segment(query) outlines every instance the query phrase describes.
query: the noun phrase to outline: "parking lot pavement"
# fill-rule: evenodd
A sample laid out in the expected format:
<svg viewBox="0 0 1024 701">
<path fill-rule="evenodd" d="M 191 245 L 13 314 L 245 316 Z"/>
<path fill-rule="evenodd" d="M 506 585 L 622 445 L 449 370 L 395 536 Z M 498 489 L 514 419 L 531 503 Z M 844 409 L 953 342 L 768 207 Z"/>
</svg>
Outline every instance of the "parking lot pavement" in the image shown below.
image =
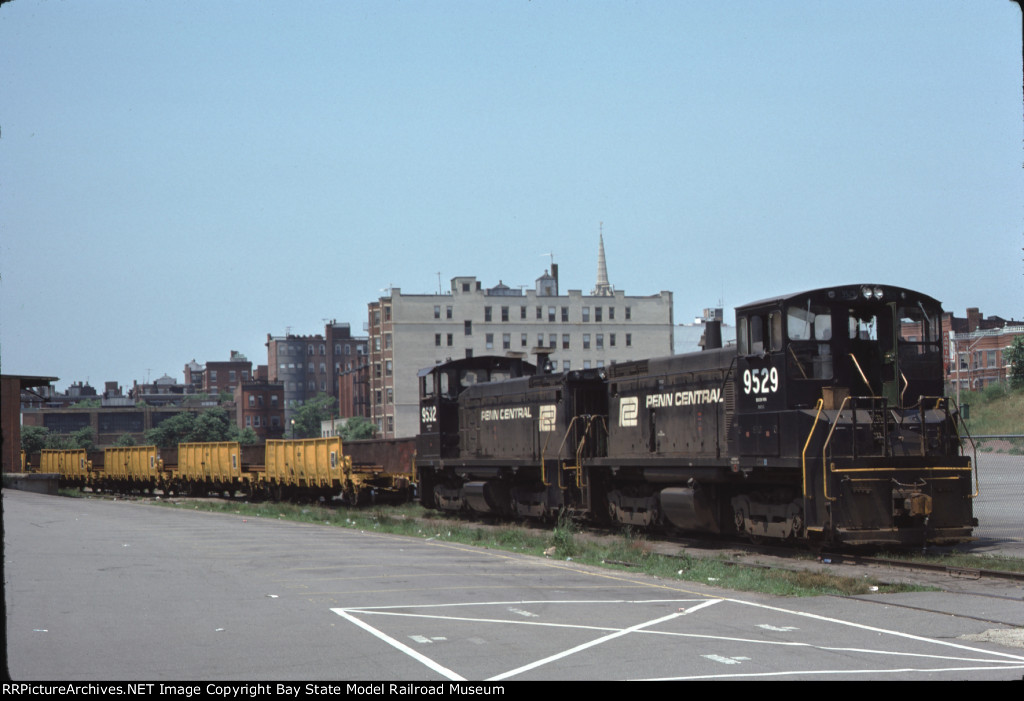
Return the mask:
<svg viewBox="0 0 1024 701">
<path fill-rule="evenodd" d="M 1019 679 L 1024 671 L 1024 650 L 991 635 L 991 631 L 1013 629 L 975 616 L 939 613 L 886 596 L 874 601 L 828 597 L 786 599 L 649 577 L 440 541 L 233 515 L 167 509 L 123 501 L 62 498 L 3 491 L 8 662 L 14 680 L 168 679 L 488 681 L 495 684 L 544 679 Z M 957 595 L 943 594 L 942 610 L 957 609 Z M 1005 617 L 1020 616 L 1019 608 L 1004 608 Z"/>
</svg>

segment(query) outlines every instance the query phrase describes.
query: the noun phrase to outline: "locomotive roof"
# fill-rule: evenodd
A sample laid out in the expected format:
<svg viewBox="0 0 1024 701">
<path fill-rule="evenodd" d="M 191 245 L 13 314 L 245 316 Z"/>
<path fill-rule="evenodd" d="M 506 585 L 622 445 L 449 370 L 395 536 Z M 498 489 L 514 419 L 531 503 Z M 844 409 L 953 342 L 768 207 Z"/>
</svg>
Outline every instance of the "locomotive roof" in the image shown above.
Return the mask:
<svg viewBox="0 0 1024 701">
<path fill-rule="evenodd" d="M 905 299 L 926 302 L 941 306 L 940 302 L 934 298 L 922 293 L 906 288 L 891 285 L 879 284 L 863 284 L 841 285 L 797 292 L 763 299 L 736 307 L 736 311 L 739 312 L 758 307 L 780 305 L 795 299 L 805 299 L 809 297 L 819 297 L 824 300 L 838 299 L 843 300 L 863 300 L 862 291 L 866 288 L 873 289 L 881 289 L 884 294 L 881 301 L 889 301 L 895 299 Z"/>
<path fill-rule="evenodd" d="M 536 374 L 537 367 L 521 358 L 498 356 L 475 356 L 470 358 L 461 358 L 429 366 L 418 371 L 417 377 L 422 377 L 431 373 L 440 368 L 466 368 L 496 370 L 509 370 L 518 369 L 521 377 Z"/>
</svg>

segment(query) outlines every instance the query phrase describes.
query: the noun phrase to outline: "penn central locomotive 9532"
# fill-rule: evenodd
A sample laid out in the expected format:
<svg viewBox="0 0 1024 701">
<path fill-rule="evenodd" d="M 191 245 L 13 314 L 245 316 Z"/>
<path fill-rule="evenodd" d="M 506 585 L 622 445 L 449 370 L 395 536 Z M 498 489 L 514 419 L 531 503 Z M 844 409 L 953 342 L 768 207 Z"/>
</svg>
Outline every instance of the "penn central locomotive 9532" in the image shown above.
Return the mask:
<svg viewBox="0 0 1024 701">
<path fill-rule="evenodd" d="M 948 543 L 971 540 L 977 478 L 958 431 L 958 412 L 944 396 L 939 301 L 920 293 L 887 285 L 857 285 L 820 289 L 754 302 L 736 309 L 737 345 L 722 348 L 711 326 L 702 352 L 615 364 L 597 369 L 545 374 L 520 358 L 476 357 L 446 362 L 419 372 L 421 421 L 416 460 L 420 500 L 428 508 L 542 518 L 564 511 L 601 522 L 783 539 L 872 545 Z"/>
</svg>

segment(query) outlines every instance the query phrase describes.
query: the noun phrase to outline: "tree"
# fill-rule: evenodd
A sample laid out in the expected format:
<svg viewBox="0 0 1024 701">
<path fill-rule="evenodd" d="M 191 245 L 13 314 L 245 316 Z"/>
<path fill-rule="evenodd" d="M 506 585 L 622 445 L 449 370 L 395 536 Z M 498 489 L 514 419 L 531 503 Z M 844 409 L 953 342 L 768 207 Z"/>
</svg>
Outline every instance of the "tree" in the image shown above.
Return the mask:
<svg viewBox="0 0 1024 701">
<path fill-rule="evenodd" d="M 1013 389 L 1020 389 L 1024 388 L 1024 336 L 1016 336 L 1010 348 L 1007 352 L 1007 361 L 1011 367 L 1010 374 L 1010 387 Z"/>
<path fill-rule="evenodd" d="M 49 434 L 48 428 L 37 426 L 23 426 L 21 428 L 21 450 L 28 455 L 38 452 L 46 447 Z"/>
<path fill-rule="evenodd" d="M 136 442 L 132 435 L 128 433 L 125 433 L 120 436 L 116 440 L 113 445 L 116 447 L 132 447 L 136 445 Z"/>
<path fill-rule="evenodd" d="M 319 393 L 315 398 L 306 401 L 293 415 L 293 432 L 295 438 L 315 438 L 321 436 L 321 422 L 332 418 L 336 402 L 334 398 L 324 393 Z"/>
<path fill-rule="evenodd" d="M 86 426 L 70 434 L 74 449 L 83 449 L 88 451 L 95 450 L 96 446 L 96 435 L 91 426 Z"/>
<path fill-rule="evenodd" d="M 376 425 L 371 421 L 363 417 L 351 417 L 346 420 L 341 432 L 341 436 L 344 441 L 350 440 L 369 439 L 373 438 L 376 433 Z"/>
<path fill-rule="evenodd" d="M 173 448 L 183 442 L 216 442 L 240 440 L 240 433 L 224 408 L 217 407 L 209 409 L 198 415 L 183 412 L 163 421 L 156 427 L 146 432 L 145 441 L 161 448 Z"/>
</svg>

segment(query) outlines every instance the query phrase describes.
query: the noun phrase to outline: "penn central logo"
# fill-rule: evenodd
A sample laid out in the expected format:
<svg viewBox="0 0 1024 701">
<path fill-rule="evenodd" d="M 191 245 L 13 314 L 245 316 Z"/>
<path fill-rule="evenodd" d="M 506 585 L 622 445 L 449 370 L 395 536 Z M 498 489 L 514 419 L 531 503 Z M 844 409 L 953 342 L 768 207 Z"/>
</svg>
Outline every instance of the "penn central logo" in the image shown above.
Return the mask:
<svg viewBox="0 0 1024 701">
<path fill-rule="evenodd" d="M 638 425 L 639 405 L 639 401 L 637 397 L 621 397 L 619 411 L 619 425 L 623 427 L 634 427 Z"/>
</svg>

